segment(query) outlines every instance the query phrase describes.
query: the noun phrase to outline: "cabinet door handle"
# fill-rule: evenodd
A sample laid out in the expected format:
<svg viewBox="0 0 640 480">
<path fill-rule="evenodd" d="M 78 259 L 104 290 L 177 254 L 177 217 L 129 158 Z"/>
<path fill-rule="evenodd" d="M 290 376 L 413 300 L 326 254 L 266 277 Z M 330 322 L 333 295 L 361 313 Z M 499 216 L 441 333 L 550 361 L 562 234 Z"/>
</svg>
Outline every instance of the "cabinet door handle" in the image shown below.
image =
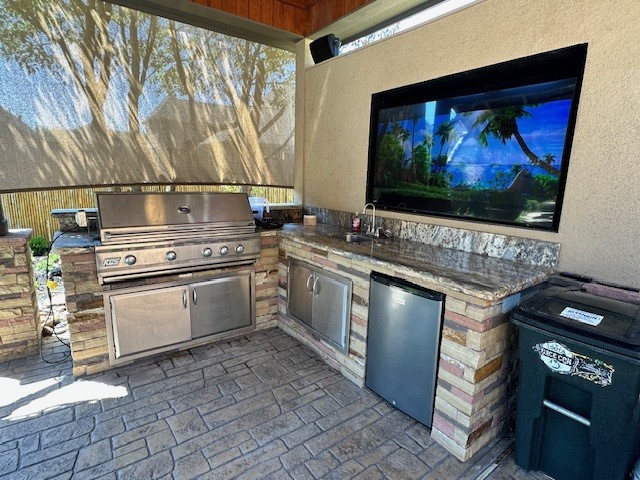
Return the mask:
<svg viewBox="0 0 640 480">
<path fill-rule="evenodd" d="M 197 290 L 194 288 L 193 287 L 192 294 L 193 304 L 196 305 L 197 305 Z"/>
<path fill-rule="evenodd" d="M 182 298 L 183 308 L 187 309 L 187 292 L 184 288 L 182 291 Z"/>
<path fill-rule="evenodd" d="M 306 288 L 311 294 L 312 290 L 311 281 L 313 278 L 313 274 L 310 274 L 307 280 L 306 284 Z"/>
<path fill-rule="evenodd" d="M 320 284 L 319 279 L 317 276 L 314 280 L 312 290 L 315 295 L 318 295 L 320 292 Z"/>
</svg>

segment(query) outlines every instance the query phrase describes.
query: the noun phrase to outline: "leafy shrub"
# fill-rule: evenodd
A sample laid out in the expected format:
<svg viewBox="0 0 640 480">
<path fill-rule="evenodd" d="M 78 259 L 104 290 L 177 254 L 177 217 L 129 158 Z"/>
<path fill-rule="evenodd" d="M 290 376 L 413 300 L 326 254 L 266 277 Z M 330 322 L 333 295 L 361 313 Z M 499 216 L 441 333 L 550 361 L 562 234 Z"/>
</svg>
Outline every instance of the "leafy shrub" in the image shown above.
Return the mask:
<svg viewBox="0 0 640 480">
<path fill-rule="evenodd" d="M 38 271 L 44 272 L 46 270 L 50 271 L 59 264 L 60 259 L 59 255 L 55 253 L 51 253 L 48 258 L 49 258 L 48 267 L 47 264 L 47 259 L 43 258 L 36 263 L 35 268 Z"/>
<path fill-rule="evenodd" d="M 33 256 L 41 256 L 46 255 L 49 248 L 49 243 L 47 239 L 41 236 L 36 236 L 31 238 L 29 242 L 31 250 Z"/>
<path fill-rule="evenodd" d="M 554 199 L 558 192 L 559 184 L 558 178 L 551 175 L 544 174 L 533 176 L 533 196 L 537 199 L 541 200 L 550 199 Z"/>
</svg>

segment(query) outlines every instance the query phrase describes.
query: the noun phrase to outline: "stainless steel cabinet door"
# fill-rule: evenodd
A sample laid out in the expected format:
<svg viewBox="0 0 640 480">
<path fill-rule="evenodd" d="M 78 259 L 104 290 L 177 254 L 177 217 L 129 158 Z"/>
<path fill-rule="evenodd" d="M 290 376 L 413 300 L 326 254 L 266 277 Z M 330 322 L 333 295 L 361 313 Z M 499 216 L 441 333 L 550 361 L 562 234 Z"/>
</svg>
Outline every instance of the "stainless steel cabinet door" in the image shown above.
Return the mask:
<svg viewBox="0 0 640 480">
<path fill-rule="evenodd" d="M 311 290 L 314 277 L 314 272 L 297 261 L 290 261 L 289 267 L 288 286 L 288 313 L 294 316 L 306 324 L 312 326 L 312 295 Z"/>
<path fill-rule="evenodd" d="M 328 275 L 324 273 L 316 272 L 312 288 L 314 298 L 313 303 L 313 318 L 312 327 L 318 332 L 336 344 L 343 350 L 347 350 L 347 326 L 349 323 L 349 313 L 350 283 Z"/>
<path fill-rule="evenodd" d="M 193 339 L 244 327 L 251 326 L 253 322 L 251 306 L 251 288 L 250 273 L 218 278 L 208 281 L 190 285 L 191 315 L 191 332 Z"/>
<path fill-rule="evenodd" d="M 188 288 L 186 285 L 124 294 L 114 294 L 110 298 L 113 333 L 116 359 L 123 356 L 190 340 L 191 333 L 188 298 Z"/>
</svg>

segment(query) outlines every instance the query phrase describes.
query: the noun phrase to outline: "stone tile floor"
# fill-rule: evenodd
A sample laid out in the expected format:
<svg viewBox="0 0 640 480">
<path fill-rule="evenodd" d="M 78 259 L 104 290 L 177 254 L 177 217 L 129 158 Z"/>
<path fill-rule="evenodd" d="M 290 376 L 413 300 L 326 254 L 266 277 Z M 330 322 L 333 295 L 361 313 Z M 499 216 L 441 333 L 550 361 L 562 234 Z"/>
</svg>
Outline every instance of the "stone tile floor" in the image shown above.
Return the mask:
<svg viewBox="0 0 640 480">
<path fill-rule="evenodd" d="M 395 479 L 414 478 L 437 479 L 537 479 L 545 477 L 524 472 L 514 464 L 510 440 L 503 439 L 471 462 L 460 463 L 429 437 L 429 430 L 397 410 L 367 389 L 360 389 L 323 363 L 314 353 L 277 328 L 260 331 L 235 340 L 206 345 L 76 380 L 71 375 L 70 359 L 51 365 L 36 356 L 0 364 L 0 479 L 152 479 L 228 479 L 317 479 Z M 63 358 L 68 350 L 54 339 L 45 339 L 44 357 L 50 361 Z"/>
</svg>

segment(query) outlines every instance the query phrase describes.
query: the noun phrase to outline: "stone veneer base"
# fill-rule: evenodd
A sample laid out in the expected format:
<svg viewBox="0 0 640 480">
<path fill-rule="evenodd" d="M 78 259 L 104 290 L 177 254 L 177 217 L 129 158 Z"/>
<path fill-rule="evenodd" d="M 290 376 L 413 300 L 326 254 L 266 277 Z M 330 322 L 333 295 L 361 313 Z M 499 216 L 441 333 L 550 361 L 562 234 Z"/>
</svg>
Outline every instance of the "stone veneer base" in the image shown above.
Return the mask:
<svg viewBox="0 0 640 480">
<path fill-rule="evenodd" d="M 109 359 L 106 324 L 103 299 L 103 294 L 110 291 L 113 287 L 99 285 L 97 277 L 94 246 L 86 247 L 65 247 L 56 249 L 61 258 L 62 271 L 65 288 L 74 376 L 88 375 L 112 368 Z M 272 327 L 277 324 L 278 237 L 276 231 L 269 231 L 261 234 L 261 254 L 255 265 L 256 329 Z M 180 277 L 175 276 L 156 277 L 128 284 L 152 284 L 176 281 Z M 193 279 L 203 280 L 220 269 L 194 272 Z"/>
<path fill-rule="evenodd" d="M 39 350 L 38 313 L 35 284 L 31 253 L 29 243 L 32 233 L 32 229 L 21 229 L 19 230 L 10 230 L 8 235 L 0 237 L 0 362 L 37 354 Z"/>
<path fill-rule="evenodd" d="M 511 300 L 503 308 L 504 299 L 493 302 L 445 289 L 435 284 L 427 284 L 402 272 L 376 265 L 375 271 L 408 280 L 421 286 L 445 294 L 445 309 L 437 379 L 432 437 L 460 460 L 465 461 L 506 431 L 515 409 L 515 330 L 508 320 Z M 365 384 L 365 373 L 369 287 L 370 264 L 338 255 L 329 251 L 281 238 L 280 247 L 279 281 L 280 327 L 318 353 L 325 361 L 359 386 Z M 305 261 L 352 280 L 353 286 L 351 325 L 348 356 L 336 351 L 322 340 L 315 337 L 287 313 L 287 274 L 289 257 Z M 520 292 L 522 301 L 537 291 L 537 286 Z"/>
</svg>

